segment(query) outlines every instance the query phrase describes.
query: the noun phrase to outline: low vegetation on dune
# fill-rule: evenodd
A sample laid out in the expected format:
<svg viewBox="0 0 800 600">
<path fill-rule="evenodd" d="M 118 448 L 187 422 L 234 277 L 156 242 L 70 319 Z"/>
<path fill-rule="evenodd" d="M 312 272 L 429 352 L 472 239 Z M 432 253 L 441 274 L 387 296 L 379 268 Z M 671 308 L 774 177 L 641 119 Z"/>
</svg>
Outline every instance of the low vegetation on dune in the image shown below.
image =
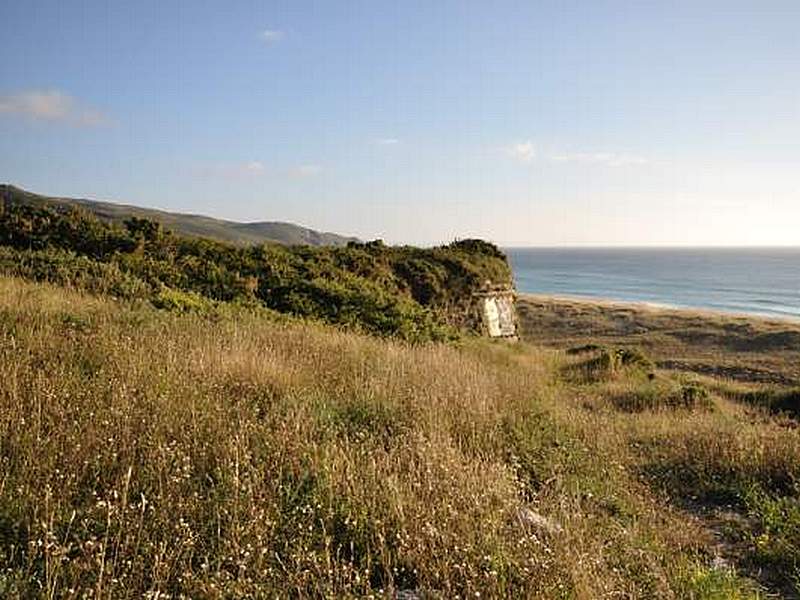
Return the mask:
<svg viewBox="0 0 800 600">
<path fill-rule="evenodd" d="M 757 598 L 797 594 L 800 536 L 797 483 L 800 475 L 800 434 L 789 419 L 730 397 L 710 380 L 656 370 L 645 359 L 604 346 L 576 353 L 466 338 L 457 343 L 411 344 L 285 316 L 252 304 L 220 303 L 205 311 L 158 310 L 150 300 L 123 300 L 3 277 L 0 292 L 0 596 L 14 598 L 314 597 Z M 582 362 L 607 354 L 615 365 L 588 378 L 574 377 Z M 633 407 L 619 398 L 650 398 Z"/>
<path fill-rule="evenodd" d="M 517 303 L 523 337 L 539 344 L 566 350 L 587 348 L 629 348 L 645 352 L 658 368 L 689 373 L 747 384 L 762 384 L 775 390 L 800 387 L 800 324 L 796 320 L 766 319 L 697 311 L 654 308 L 642 305 L 594 301 L 585 301 L 530 295 L 522 295 Z"/>
</svg>

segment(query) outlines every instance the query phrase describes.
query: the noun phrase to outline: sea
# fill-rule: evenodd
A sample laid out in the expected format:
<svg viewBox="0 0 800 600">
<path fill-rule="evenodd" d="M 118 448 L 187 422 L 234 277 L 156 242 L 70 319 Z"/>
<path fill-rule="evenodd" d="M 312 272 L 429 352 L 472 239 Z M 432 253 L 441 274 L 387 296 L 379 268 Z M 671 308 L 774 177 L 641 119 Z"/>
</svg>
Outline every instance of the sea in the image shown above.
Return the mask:
<svg viewBox="0 0 800 600">
<path fill-rule="evenodd" d="M 510 260 L 518 292 L 527 293 L 645 303 L 663 306 L 699 309 L 793 319 L 800 319 L 800 247 L 785 248 L 504 248 Z"/>
</svg>

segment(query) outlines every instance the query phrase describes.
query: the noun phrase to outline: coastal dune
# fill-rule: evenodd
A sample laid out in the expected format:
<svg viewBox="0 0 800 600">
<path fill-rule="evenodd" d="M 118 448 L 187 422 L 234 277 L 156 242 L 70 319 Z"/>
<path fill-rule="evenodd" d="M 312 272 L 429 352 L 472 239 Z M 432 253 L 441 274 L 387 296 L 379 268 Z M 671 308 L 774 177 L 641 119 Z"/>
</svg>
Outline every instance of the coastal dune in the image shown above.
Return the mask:
<svg viewBox="0 0 800 600">
<path fill-rule="evenodd" d="M 673 308 L 646 303 L 636 303 L 546 295 L 520 294 L 517 304 L 522 339 L 530 342 L 551 347 L 567 348 L 590 343 L 641 347 L 663 369 L 692 372 L 745 382 L 796 385 L 800 383 L 800 321 L 716 312 L 706 310 Z"/>
</svg>

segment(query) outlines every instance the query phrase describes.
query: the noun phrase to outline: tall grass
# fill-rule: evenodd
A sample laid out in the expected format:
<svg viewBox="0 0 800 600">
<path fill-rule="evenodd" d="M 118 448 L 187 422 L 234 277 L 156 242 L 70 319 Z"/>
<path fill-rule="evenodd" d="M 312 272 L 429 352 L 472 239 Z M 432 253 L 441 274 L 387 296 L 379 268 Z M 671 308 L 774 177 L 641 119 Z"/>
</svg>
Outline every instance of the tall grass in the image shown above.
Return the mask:
<svg viewBox="0 0 800 600">
<path fill-rule="evenodd" d="M 661 495 L 668 479 L 642 477 L 646 465 L 706 464 L 704 473 L 724 471 L 734 463 L 770 484 L 778 472 L 794 478 L 797 433 L 751 422 L 740 438 L 723 411 L 628 413 L 614 409 L 601 384 L 562 381 L 566 358 L 555 352 L 475 341 L 414 346 L 232 307 L 209 314 L 177 314 L 9 279 L 0 282 L 0 597 L 390 597 L 402 591 L 426 597 L 652 598 L 709 597 L 731 588 L 747 598 L 751 588 L 734 574 L 709 571 L 711 537 L 696 520 Z M 734 437 L 737 450 L 698 441 L 718 430 Z M 745 443 L 762 443 L 761 459 L 747 459 Z"/>
</svg>

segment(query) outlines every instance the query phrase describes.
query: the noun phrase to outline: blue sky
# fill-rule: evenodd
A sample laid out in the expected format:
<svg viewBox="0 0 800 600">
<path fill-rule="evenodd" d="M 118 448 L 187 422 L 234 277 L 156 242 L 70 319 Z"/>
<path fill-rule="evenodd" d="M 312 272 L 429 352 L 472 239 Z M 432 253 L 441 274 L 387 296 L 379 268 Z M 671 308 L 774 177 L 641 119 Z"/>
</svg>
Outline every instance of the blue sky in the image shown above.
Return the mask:
<svg viewBox="0 0 800 600">
<path fill-rule="evenodd" d="M 42 193 L 97 198 L 239 220 L 287 220 L 317 228 L 399 243 L 431 244 L 474 235 L 509 245 L 799 245 L 800 239 L 800 2 L 732 1 L 377 2 L 42 1 L 2 2 L 3 50 L 0 54 L 0 179 Z"/>
</svg>

